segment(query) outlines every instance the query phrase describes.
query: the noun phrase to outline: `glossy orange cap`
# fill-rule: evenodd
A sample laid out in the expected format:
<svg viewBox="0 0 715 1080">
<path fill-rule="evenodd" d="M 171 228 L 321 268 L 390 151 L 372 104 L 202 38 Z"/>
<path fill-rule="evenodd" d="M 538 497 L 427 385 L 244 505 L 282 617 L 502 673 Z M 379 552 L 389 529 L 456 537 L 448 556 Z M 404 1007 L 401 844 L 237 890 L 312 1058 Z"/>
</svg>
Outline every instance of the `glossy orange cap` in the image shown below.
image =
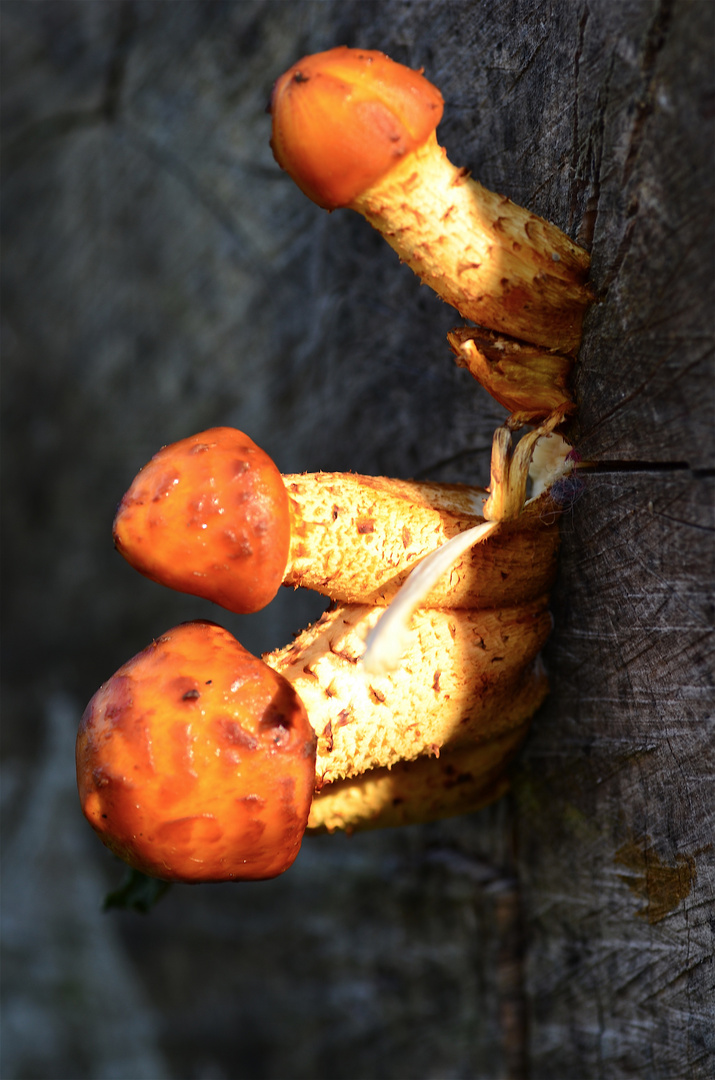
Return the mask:
<svg viewBox="0 0 715 1080">
<path fill-rule="evenodd" d="M 389 171 L 406 154 L 423 145 L 442 117 L 443 101 L 440 91 L 419 73 L 393 61 L 381 52 L 340 47 L 303 58 L 275 82 L 270 106 L 273 122 L 271 145 L 276 160 L 309 198 L 328 210 L 347 205 Z"/>
<path fill-rule="evenodd" d="M 186 882 L 255 880 L 274 877 L 287 869 L 298 855 L 314 791 L 316 738 L 300 699 L 287 680 L 245 650 L 227 631 L 210 622 L 198 621 L 175 627 L 123 666 L 96 693 L 85 710 L 79 730 L 76 753 L 78 786 L 83 812 L 106 845 L 134 868 L 161 879 Z"/>
<path fill-rule="evenodd" d="M 235 613 L 250 613 L 265 607 L 273 598 L 282 582 L 288 558 L 290 539 L 289 499 L 280 473 L 270 457 L 244 433 L 224 426 L 206 431 L 161 449 L 140 472 L 120 503 L 114 523 L 114 543 L 121 554 L 142 574 L 175 590 L 204 597 Z"/>
</svg>

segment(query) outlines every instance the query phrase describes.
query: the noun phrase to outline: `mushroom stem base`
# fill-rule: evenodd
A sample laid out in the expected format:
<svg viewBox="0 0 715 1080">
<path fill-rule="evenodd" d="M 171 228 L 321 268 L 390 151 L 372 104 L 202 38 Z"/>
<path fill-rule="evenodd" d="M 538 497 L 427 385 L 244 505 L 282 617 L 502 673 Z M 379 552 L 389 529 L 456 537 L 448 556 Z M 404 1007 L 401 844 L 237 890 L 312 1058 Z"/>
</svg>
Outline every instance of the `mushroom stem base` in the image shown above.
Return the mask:
<svg viewBox="0 0 715 1080">
<path fill-rule="evenodd" d="M 528 733 L 529 721 L 514 731 L 483 744 L 440 753 L 439 757 L 421 757 L 415 761 L 398 764 L 391 769 L 375 769 L 355 779 L 339 781 L 326 786 L 314 797 L 307 829 L 309 833 L 364 830 L 422 823 L 476 811 L 501 797 L 510 786 L 505 770 Z"/>
</svg>

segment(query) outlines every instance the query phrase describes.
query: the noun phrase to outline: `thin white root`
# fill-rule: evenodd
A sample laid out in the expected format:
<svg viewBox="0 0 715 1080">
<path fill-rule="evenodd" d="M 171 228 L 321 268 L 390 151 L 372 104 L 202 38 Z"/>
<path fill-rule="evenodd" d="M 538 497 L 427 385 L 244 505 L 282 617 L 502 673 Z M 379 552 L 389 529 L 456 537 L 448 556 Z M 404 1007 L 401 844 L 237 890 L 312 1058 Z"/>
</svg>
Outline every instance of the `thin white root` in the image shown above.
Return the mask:
<svg viewBox="0 0 715 1080">
<path fill-rule="evenodd" d="M 361 666 L 366 675 L 383 675 L 398 669 L 407 647 L 411 617 L 438 580 L 443 577 L 465 552 L 488 537 L 502 521 L 519 518 L 525 505 L 527 480 L 530 476 L 533 483 L 532 499 L 544 492 L 560 477 L 570 471 L 571 463 L 567 460 L 572 447 L 560 436 L 551 432 L 561 418 L 557 412 L 524 437 L 512 451 L 512 432 L 508 424 L 495 432 L 492 452 L 490 498 L 484 503 L 483 515 L 488 520 L 453 537 L 429 555 L 414 569 L 397 595 L 368 636 Z"/>
<path fill-rule="evenodd" d="M 490 535 L 497 528 L 498 522 L 485 522 L 454 537 L 424 559 L 413 571 L 393 602 L 367 637 L 366 650 L 361 661 L 363 671 L 369 675 L 385 674 L 398 668 L 406 648 L 406 642 L 411 617 L 439 578 L 447 572 L 467 550 Z"/>
</svg>

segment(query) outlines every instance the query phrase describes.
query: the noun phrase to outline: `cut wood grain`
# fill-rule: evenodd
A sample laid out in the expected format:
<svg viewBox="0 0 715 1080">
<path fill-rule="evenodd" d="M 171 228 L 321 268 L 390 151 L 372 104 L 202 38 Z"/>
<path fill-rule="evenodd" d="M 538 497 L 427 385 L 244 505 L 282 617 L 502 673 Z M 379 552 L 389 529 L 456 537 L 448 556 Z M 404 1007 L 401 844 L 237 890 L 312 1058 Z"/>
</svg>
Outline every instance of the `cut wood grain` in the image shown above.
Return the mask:
<svg viewBox="0 0 715 1080">
<path fill-rule="evenodd" d="M 475 816 L 361 838 L 311 838 L 288 876 L 255 888 L 176 890 L 148 921 L 118 920 L 127 953 L 160 1014 L 167 1074 L 291 1077 L 620 1078 L 710 1077 L 714 1073 L 713 952 L 712 517 L 712 204 L 715 5 L 704 0 L 490 0 L 378 0 L 273 3 L 89 4 L 3 3 L 3 300 L 5 616 L 13 628 L 2 708 L 12 826 L 33 811 L 43 733 L 41 699 L 59 686 L 84 704 L 104 678 L 157 634 L 190 617 L 224 618 L 213 608 L 140 579 L 111 550 L 110 528 L 116 501 L 156 447 L 219 423 L 241 427 L 270 452 L 283 471 L 339 470 L 480 484 L 487 481 L 491 435 L 505 414 L 454 361 L 445 334 L 457 321 L 356 214 L 318 211 L 278 170 L 270 154 L 265 106 L 273 79 L 303 54 L 343 43 L 379 49 L 425 72 L 446 97 L 439 141 L 486 186 L 545 217 L 592 250 L 593 280 L 601 301 L 589 312 L 575 383 L 581 452 L 601 465 L 567 515 L 549 663 L 553 692 L 515 772 L 515 795 Z M 51 1066 L 65 1075 L 108 1074 L 107 1048 L 90 1040 L 77 986 L 68 1005 L 69 964 L 55 977 L 31 949 L 22 965 L 22 992 L 68 1018 Z M 254 653 L 280 646 L 322 609 L 283 589 L 267 614 L 225 622 Z M 18 1017 L 2 1068 L 8 1076 L 48 1072 L 37 1030 Z M 56 860 L 32 862 L 39 889 L 64 888 Z M 117 867 L 97 852 L 109 885 L 117 882 Z M 68 799 L 57 827 L 80 812 Z"/>
<path fill-rule="evenodd" d="M 567 1075 L 577 1055 L 584 1075 L 705 1076 L 713 1047 L 713 898 L 715 894 L 715 726 L 713 719 L 713 481 L 682 474 L 632 473 L 593 477 L 563 537 L 564 559 L 555 602 L 558 627 L 548 657 L 555 679 L 553 692 L 530 739 L 517 785 L 519 844 L 532 1006 L 532 1076 Z"/>
</svg>

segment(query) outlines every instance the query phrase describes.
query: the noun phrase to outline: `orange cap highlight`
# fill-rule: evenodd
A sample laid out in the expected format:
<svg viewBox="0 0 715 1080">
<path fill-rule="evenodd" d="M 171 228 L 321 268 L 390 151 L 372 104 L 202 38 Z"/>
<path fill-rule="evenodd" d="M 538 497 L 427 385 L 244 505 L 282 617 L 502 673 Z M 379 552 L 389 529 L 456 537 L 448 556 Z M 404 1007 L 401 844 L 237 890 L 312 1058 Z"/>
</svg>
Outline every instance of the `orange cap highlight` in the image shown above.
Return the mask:
<svg viewBox="0 0 715 1080">
<path fill-rule="evenodd" d="M 347 205 L 389 171 L 405 155 L 422 145 L 436 128 L 443 113 L 443 95 L 420 73 L 395 62 L 379 51 L 339 47 L 303 58 L 276 81 L 269 106 L 273 119 L 271 146 L 276 160 L 308 197 L 327 210 Z"/>
<path fill-rule="evenodd" d="M 85 710 L 78 733 L 76 753 L 78 787 L 83 812 L 106 845 L 134 868 L 161 879 L 188 882 L 255 880 L 273 877 L 287 869 L 298 855 L 314 792 L 316 739 L 301 700 L 288 681 L 242 647 L 225 629 L 207 621 L 194 621 L 169 631 L 123 666 L 96 693 Z"/>
<path fill-rule="evenodd" d="M 113 527 L 115 546 L 134 568 L 151 579 L 176 590 L 208 599 L 235 613 L 253 613 L 272 601 L 283 579 L 290 547 L 290 504 L 280 472 L 269 456 L 243 432 L 225 427 L 208 430 L 161 449 L 139 473 L 120 503 Z"/>
</svg>

